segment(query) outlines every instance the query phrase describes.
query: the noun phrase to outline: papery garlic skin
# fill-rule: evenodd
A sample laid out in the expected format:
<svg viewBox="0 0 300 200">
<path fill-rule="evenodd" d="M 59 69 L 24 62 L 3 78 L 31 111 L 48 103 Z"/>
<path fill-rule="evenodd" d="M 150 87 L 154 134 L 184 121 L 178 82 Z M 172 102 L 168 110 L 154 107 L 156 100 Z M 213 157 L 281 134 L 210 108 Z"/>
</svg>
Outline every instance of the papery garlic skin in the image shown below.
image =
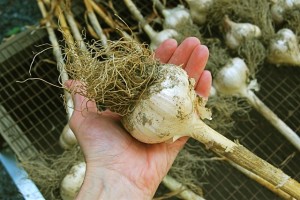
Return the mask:
<svg viewBox="0 0 300 200">
<path fill-rule="evenodd" d="M 191 16 L 188 10 L 182 5 L 178 5 L 177 7 L 170 9 L 164 9 L 162 12 L 162 13 L 164 17 L 164 27 L 166 27 L 176 29 L 176 26 L 179 24 L 186 23 L 190 23 L 191 25 L 192 21 Z"/>
<path fill-rule="evenodd" d="M 248 23 L 236 23 L 231 20 L 230 20 L 228 16 L 225 16 L 223 23 L 223 25 L 225 32 L 225 42 L 228 47 L 232 49 L 235 49 L 239 47 L 244 40 L 254 38 L 259 38 L 261 35 L 261 31 L 259 27 L 255 25 Z"/>
<path fill-rule="evenodd" d="M 200 25 L 204 24 L 206 22 L 208 10 L 210 9 L 212 5 L 214 0 L 186 0 L 187 4 L 188 3 L 191 15 L 194 23 Z"/>
<path fill-rule="evenodd" d="M 269 47 L 268 61 L 273 64 L 283 65 L 300 66 L 300 52 L 299 43 L 296 36 L 293 32 L 292 30 L 285 28 L 280 30 L 276 33 L 277 37 L 275 39 L 271 40 Z"/>
<path fill-rule="evenodd" d="M 205 110 L 197 109 L 202 106 L 203 106 L 201 100 L 196 94 L 194 90 L 194 85 L 191 80 L 183 69 L 174 65 L 167 64 L 162 66 L 163 81 L 149 87 L 149 93 L 143 97 L 143 99 L 138 102 L 133 112 L 123 117 L 122 122 L 124 126 L 130 133 L 134 137 L 140 141 L 146 143 L 157 143 L 164 142 L 169 140 L 174 141 L 180 137 L 187 135 L 192 127 L 190 126 L 195 117 L 199 118 L 199 116 L 210 118 L 210 112 L 204 109 Z"/>
<path fill-rule="evenodd" d="M 80 189 L 83 182 L 86 170 L 86 163 L 84 162 L 80 162 L 80 163 L 73 166 L 70 171 L 64 178 L 61 183 L 60 190 L 60 194 L 63 200 L 74 200 Z"/>
</svg>

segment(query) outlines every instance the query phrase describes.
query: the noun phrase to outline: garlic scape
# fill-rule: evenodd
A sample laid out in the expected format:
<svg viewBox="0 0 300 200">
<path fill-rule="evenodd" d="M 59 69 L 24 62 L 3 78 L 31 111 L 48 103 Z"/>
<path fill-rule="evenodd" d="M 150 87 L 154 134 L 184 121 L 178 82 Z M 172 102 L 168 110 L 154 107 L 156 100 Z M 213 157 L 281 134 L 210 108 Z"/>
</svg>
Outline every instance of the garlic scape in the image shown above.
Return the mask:
<svg viewBox="0 0 300 200">
<path fill-rule="evenodd" d="M 228 47 L 232 49 L 236 49 L 237 48 L 241 45 L 244 40 L 255 38 L 259 38 L 261 35 L 261 31 L 259 27 L 255 25 L 248 23 L 238 23 L 234 22 L 226 15 L 223 20 L 223 28 L 225 32 L 225 42 Z"/>
<path fill-rule="evenodd" d="M 203 25 L 206 22 L 208 10 L 210 9 L 212 5 L 214 0 L 186 0 L 187 4 L 188 4 L 191 15 L 194 23 L 199 25 Z"/>
<path fill-rule="evenodd" d="M 240 58 L 236 57 L 227 63 L 218 73 L 213 83 L 218 93 L 226 95 L 240 96 L 241 97 L 246 98 L 250 105 L 252 106 L 259 112 L 280 132 L 289 142 L 293 144 L 296 149 L 300 151 L 300 139 L 298 135 L 289 127 L 274 113 L 256 96 L 253 90 L 258 88 L 256 80 L 249 81 L 249 71 L 247 66 L 245 62 Z"/>
<path fill-rule="evenodd" d="M 157 32 L 148 24 L 144 18 L 141 13 L 136 6 L 131 0 L 124 0 L 125 3 L 127 7 L 133 16 L 140 24 L 145 33 L 147 34 L 151 41 L 150 46 L 151 49 L 156 49 L 161 43 L 167 39 L 176 37 L 179 34 L 173 29 L 165 29 L 159 32 Z"/>
<path fill-rule="evenodd" d="M 282 29 L 277 32 L 275 37 L 270 41 L 268 57 L 267 58 L 270 63 L 279 65 L 283 65 L 300 66 L 300 51 L 299 42 L 296 36 L 292 30 L 285 28 L 283 29 Z"/>
<path fill-rule="evenodd" d="M 272 5 L 271 6 L 271 15 L 274 22 L 278 24 L 282 23 L 284 20 L 285 12 L 294 8 L 296 8 L 300 9 L 300 0 L 271 0 Z"/>
</svg>

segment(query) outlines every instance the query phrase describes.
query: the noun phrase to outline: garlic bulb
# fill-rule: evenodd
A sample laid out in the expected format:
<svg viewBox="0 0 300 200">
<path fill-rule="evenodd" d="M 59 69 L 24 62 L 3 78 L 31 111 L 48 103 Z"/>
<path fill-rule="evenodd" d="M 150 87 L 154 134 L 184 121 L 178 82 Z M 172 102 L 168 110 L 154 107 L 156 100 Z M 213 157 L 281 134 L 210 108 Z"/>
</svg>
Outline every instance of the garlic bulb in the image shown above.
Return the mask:
<svg viewBox="0 0 300 200">
<path fill-rule="evenodd" d="M 164 65 L 163 68 L 165 79 L 158 85 L 151 86 L 149 89 L 150 96 L 142 100 L 135 108 L 133 112 L 122 119 L 123 124 L 128 131 L 136 138 L 141 141 L 147 143 L 157 143 L 169 140 L 175 140 L 180 137 L 188 134 L 188 130 L 192 127 L 189 126 L 199 112 L 201 118 L 210 118 L 210 112 L 202 108 L 204 104 L 197 96 L 194 90 L 194 86 L 191 80 L 188 79 L 188 76 L 184 70 L 179 67 L 175 66 Z"/>
<path fill-rule="evenodd" d="M 76 143 L 77 145 L 77 140 L 73 132 L 70 128 L 68 124 L 66 124 L 60 136 L 59 141 L 60 146 L 64 149 L 68 149 L 72 148 Z"/>
<path fill-rule="evenodd" d="M 272 0 L 271 12 L 272 18 L 273 19 L 275 23 L 279 24 L 283 22 L 284 18 L 284 13 L 289 9 L 296 8 L 300 8 L 300 0 Z"/>
<path fill-rule="evenodd" d="M 70 171 L 64 178 L 61 183 L 60 190 L 60 194 L 63 200 L 74 200 L 78 193 L 80 189 L 84 179 L 86 168 L 86 163 L 84 162 L 80 162 L 82 163 L 77 164 L 72 167 Z"/>
<path fill-rule="evenodd" d="M 194 23 L 200 25 L 204 24 L 206 20 L 208 11 L 211 7 L 213 3 L 213 0 L 186 0 L 187 4 L 188 3 L 191 15 Z"/>
<path fill-rule="evenodd" d="M 239 47 L 244 40 L 253 38 L 257 38 L 261 36 L 261 31 L 259 27 L 255 25 L 248 23 L 237 23 L 233 22 L 226 14 L 225 18 L 224 16 L 223 25 L 225 32 L 225 42 L 228 47 L 232 49 Z"/>
<path fill-rule="evenodd" d="M 163 8 L 162 13 L 164 17 L 164 25 L 162 26 L 166 27 L 176 29 L 177 25 L 186 23 L 191 24 L 192 22 L 192 20 L 189 11 L 182 5 L 178 5 L 177 7 L 170 9 L 164 9 Z"/>
<path fill-rule="evenodd" d="M 218 93 L 226 95 L 233 95 L 242 97 L 247 99 L 248 103 L 252 106 L 266 118 L 284 137 L 300 151 L 300 137 L 289 127 L 258 98 L 252 90 L 258 90 L 258 85 L 256 80 L 249 81 L 249 72 L 248 68 L 246 64 L 242 59 L 238 58 L 234 58 L 219 71 L 213 83 Z"/>
<path fill-rule="evenodd" d="M 285 65 L 300 66 L 300 55 L 299 42 L 297 39 L 296 35 L 289 29 L 285 28 L 280 30 L 276 33 L 276 37 L 272 40 L 270 41 L 269 50 L 268 61 L 271 63 L 281 65 Z"/>
</svg>

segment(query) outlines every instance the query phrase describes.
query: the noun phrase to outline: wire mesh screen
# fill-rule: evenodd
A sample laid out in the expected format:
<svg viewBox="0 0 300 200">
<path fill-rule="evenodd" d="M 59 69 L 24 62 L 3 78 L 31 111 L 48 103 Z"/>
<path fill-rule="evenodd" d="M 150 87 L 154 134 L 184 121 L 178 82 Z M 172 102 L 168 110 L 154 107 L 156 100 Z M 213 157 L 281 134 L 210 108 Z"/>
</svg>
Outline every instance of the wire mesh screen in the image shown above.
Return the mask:
<svg viewBox="0 0 300 200">
<path fill-rule="evenodd" d="M 30 77 L 29 68 L 36 52 L 44 50 L 46 46 L 38 46 L 49 43 L 47 33 L 42 30 L 33 32 L 28 30 L 9 42 L 4 44 L 0 48 L 0 112 L 0 130 L 3 137 L 16 153 L 20 159 L 36 156 L 38 151 L 49 153 L 58 153 L 62 151 L 58 143 L 59 136 L 67 120 L 62 96 L 63 92 L 60 88 L 55 87 L 40 80 L 29 80 L 25 82 L 15 82 L 25 80 Z M 239 139 L 240 143 L 257 155 L 279 168 L 296 180 L 300 181 L 300 156 L 296 149 L 256 111 L 252 110 L 248 115 L 237 117 L 235 129 L 230 137 L 234 139 Z M 284 68 L 277 68 L 273 66 L 264 66 L 257 72 L 257 78 L 260 85 L 260 90 L 256 95 L 298 134 L 300 130 L 300 81 L 299 77 L 300 69 L 288 67 Z M 280 199 L 276 195 L 236 170 L 225 162 L 219 162 L 202 178 L 204 195 L 207 200 L 232 199 L 240 200 L 245 199 Z M 31 77 L 37 77 L 53 84 L 59 85 L 58 80 L 59 75 L 54 60 L 51 48 L 36 56 L 31 71 Z M 118 15 L 129 25 L 138 24 L 133 20 L 122 1 L 117 4 Z M 145 16 L 149 16 L 152 12 L 152 3 L 145 1 L 134 1 Z M 145 42 L 149 42 L 148 37 L 142 33 L 138 34 Z M 178 3 L 174 1 L 171 6 Z"/>
</svg>

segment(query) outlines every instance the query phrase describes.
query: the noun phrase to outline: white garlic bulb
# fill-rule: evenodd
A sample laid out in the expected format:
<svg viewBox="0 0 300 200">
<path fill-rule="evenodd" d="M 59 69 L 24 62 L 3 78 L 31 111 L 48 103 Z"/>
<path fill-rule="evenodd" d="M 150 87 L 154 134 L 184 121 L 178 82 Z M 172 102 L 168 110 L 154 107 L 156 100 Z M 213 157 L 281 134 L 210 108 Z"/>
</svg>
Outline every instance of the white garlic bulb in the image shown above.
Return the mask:
<svg viewBox="0 0 300 200">
<path fill-rule="evenodd" d="M 77 140 L 73 132 L 70 128 L 68 124 L 66 124 L 60 136 L 59 141 L 60 146 L 64 149 L 68 149 L 72 148 L 76 143 L 77 145 Z"/>
<path fill-rule="evenodd" d="M 249 77 L 248 79 L 249 74 L 249 70 L 246 64 L 243 59 L 237 57 L 230 60 L 218 73 L 215 79 L 214 80 L 213 84 L 217 91 L 223 94 L 230 95 L 244 95 L 247 93 L 248 87 Z"/>
<path fill-rule="evenodd" d="M 238 58 L 234 58 L 223 67 L 218 73 L 213 83 L 218 93 L 221 93 L 225 95 L 230 95 L 242 97 L 247 99 L 248 103 L 252 106 L 266 118 L 285 138 L 299 150 L 300 150 L 300 137 L 289 127 L 271 110 L 258 98 L 252 90 L 258 90 L 258 85 L 256 79 L 249 81 L 249 72 L 248 68 L 246 64 L 242 59 Z"/>
<path fill-rule="evenodd" d="M 293 32 L 292 30 L 285 28 L 280 30 L 276 33 L 276 37 L 270 42 L 269 49 L 268 60 L 269 62 L 274 64 L 283 65 L 300 66 L 300 54 L 299 43 L 296 36 Z"/>
<path fill-rule="evenodd" d="M 208 11 L 211 7 L 213 3 L 214 0 L 186 0 L 187 4 L 188 2 L 189 7 L 193 22 L 196 24 L 201 25 L 205 23 L 206 21 Z"/>
<path fill-rule="evenodd" d="M 150 38 L 151 41 L 150 46 L 151 49 L 154 50 L 164 41 L 168 39 L 177 37 L 178 36 L 178 32 L 172 29 L 165 29 L 159 32 L 151 31 L 145 31 L 148 29 L 144 28 L 145 32 L 147 33 Z M 152 27 L 151 29 L 153 30 Z"/>
<path fill-rule="evenodd" d="M 164 17 L 164 27 L 166 27 L 176 29 L 176 26 L 179 24 L 183 24 L 185 23 L 192 24 L 192 20 L 189 11 L 182 5 L 178 5 L 177 7 L 170 9 L 164 9 L 163 8 L 162 13 Z"/>
<path fill-rule="evenodd" d="M 227 15 L 224 18 L 223 25 L 225 32 L 225 42 L 228 47 L 232 49 L 234 49 L 240 46 L 243 41 L 249 39 L 253 38 L 257 38 L 261 36 L 261 31 L 259 27 L 255 25 L 248 23 L 237 23 L 233 22 Z"/>
<path fill-rule="evenodd" d="M 163 76 L 165 77 L 162 82 L 149 87 L 148 95 L 145 95 L 143 99 L 137 104 L 133 112 L 123 117 L 122 122 L 125 127 L 132 135 L 132 136 L 145 143 L 158 143 L 170 140 L 174 141 L 180 137 L 190 134 L 191 125 L 196 119 L 199 120 L 199 116 L 202 118 L 211 118 L 210 112 L 204 108 L 205 102 L 200 99 L 196 94 L 194 88 L 193 79 L 189 79 L 185 71 L 181 68 L 177 66 L 168 64 L 163 66 Z"/>
<path fill-rule="evenodd" d="M 271 11 L 272 18 L 275 23 L 279 24 L 283 22 L 284 18 L 284 14 L 286 11 L 286 10 L 294 8 L 299 8 L 300 10 L 300 0 L 274 0 L 270 2 L 272 2 Z"/>
<path fill-rule="evenodd" d="M 70 171 L 64 178 L 61 183 L 60 190 L 60 194 L 63 200 L 74 200 L 78 193 L 80 189 L 83 182 L 86 170 L 86 163 L 84 162 L 80 162 L 80 163 L 73 166 Z"/>
</svg>

